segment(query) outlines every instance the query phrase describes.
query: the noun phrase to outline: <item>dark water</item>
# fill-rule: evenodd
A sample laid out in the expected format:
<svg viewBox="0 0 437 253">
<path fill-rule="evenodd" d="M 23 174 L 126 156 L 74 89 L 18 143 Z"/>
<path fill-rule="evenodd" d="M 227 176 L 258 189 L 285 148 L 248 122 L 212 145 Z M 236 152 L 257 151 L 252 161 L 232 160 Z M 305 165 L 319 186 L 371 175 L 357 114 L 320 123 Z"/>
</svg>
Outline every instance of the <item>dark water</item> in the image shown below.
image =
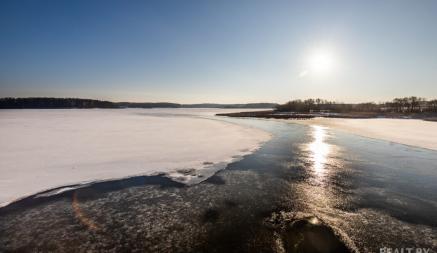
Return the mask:
<svg viewBox="0 0 437 253">
<path fill-rule="evenodd" d="M 173 181 L 162 175 L 136 178 L 94 184 L 80 189 L 69 191 L 53 196 L 24 199 L 0 210 L 0 252 L 25 252 L 203 252 L 380 252 L 379 248 L 429 248 L 431 253 L 437 250 L 437 152 L 339 133 L 317 126 L 304 126 L 264 120 L 236 119 L 224 119 L 262 128 L 275 134 L 273 139 L 256 152 L 235 163 L 200 184 L 188 186 Z"/>
</svg>

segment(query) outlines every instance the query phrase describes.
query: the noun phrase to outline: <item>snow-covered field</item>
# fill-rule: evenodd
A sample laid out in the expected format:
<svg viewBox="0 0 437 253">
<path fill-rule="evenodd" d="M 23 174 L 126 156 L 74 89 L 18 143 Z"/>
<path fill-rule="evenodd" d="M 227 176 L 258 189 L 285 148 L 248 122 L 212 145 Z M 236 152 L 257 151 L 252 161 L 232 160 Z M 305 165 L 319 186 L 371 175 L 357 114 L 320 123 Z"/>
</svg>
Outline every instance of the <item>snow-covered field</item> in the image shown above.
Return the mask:
<svg viewBox="0 0 437 253">
<path fill-rule="evenodd" d="M 19 198 L 45 190 L 66 185 L 133 176 L 154 174 L 163 172 L 179 181 L 189 183 L 197 182 L 206 178 L 236 159 L 253 151 L 270 138 L 270 134 L 257 129 L 207 118 L 215 113 L 230 110 L 206 109 L 96 109 L 87 110 L 68 109 L 64 110 L 0 110 L 0 206 Z"/>
<path fill-rule="evenodd" d="M 320 125 L 362 136 L 394 142 L 402 144 L 436 150 L 437 150 L 437 122 L 426 121 L 415 119 L 390 119 L 386 118 L 364 119 L 352 119 L 330 118 L 316 118 L 309 120 L 294 120 L 293 123 L 298 123 L 312 125 Z"/>
</svg>

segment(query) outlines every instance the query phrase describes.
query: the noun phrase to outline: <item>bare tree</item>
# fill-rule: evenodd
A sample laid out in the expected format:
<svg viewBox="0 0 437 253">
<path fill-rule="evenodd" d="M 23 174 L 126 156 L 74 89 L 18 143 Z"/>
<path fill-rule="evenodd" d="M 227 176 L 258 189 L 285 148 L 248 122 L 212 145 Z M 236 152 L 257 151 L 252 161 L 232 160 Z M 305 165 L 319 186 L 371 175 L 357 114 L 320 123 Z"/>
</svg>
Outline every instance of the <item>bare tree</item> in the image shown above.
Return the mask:
<svg viewBox="0 0 437 253">
<path fill-rule="evenodd" d="M 435 99 L 428 101 L 427 104 L 429 108 L 428 109 L 433 112 L 437 112 L 437 99 Z"/>
</svg>

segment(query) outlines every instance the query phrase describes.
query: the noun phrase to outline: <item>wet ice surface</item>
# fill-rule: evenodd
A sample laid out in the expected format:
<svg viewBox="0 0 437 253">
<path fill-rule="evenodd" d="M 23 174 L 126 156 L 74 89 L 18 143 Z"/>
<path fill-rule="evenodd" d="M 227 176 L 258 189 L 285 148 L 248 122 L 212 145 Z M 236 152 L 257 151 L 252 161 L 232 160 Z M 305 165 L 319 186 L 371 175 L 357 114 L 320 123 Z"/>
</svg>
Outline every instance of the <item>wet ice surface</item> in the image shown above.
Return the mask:
<svg viewBox="0 0 437 253">
<path fill-rule="evenodd" d="M 347 246 L 350 251 L 377 252 L 383 247 L 400 248 L 413 247 L 430 248 L 433 253 L 437 246 L 437 152 L 333 132 L 323 127 L 294 125 L 265 120 L 237 119 L 226 120 L 256 126 L 274 133 L 274 137 L 259 150 L 239 161 L 231 164 L 225 169 L 200 184 L 189 186 L 172 181 L 164 176 L 142 177 L 96 184 L 76 190 L 66 191 L 54 196 L 25 199 L 0 210 L 0 251 L 57 251 L 74 252 L 82 251 L 139 252 L 291 252 L 302 250 L 312 251 L 297 239 L 316 234 L 317 242 L 336 248 L 331 252 L 340 252 Z"/>
</svg>

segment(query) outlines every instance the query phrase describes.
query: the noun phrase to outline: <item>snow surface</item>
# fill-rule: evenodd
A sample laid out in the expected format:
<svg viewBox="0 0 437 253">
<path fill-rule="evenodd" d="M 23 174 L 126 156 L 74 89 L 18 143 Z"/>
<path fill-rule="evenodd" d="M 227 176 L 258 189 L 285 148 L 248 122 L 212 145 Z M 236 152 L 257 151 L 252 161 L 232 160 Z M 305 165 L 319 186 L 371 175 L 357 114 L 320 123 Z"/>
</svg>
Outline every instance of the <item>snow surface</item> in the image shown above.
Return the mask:
<svg viewBox="0 0 437 253">
<path fill-rule="evenodd" d="M 316 118 L 309 120 L 293 120 L 294 123 L 298 123 L 310 125 L 320 125 L 362 136 L 372 138 L 379 139 L 402 144 L 435 150 L 437 150 L 437 122 L 426 121 L 417 119 L 394 119 L 384 118 L 362 119 L 323 118 Z"/>
<path fill-rule="evenodd" d="M 138 175 L 148 175 L 160 173 L 166 173 L 175 180 L 186 183 L 194 183 L 203 180 L 236 159 L 253 151 L 270 138 L 270 134 L 261 130 L 222 121 L 217 117 L 211 116 L 218 112 L 231 111 L 216 109 L 67 109 L 63 110 L 0 110 L 0 206 L 23 197 L 53 188 L 94 181 L 99 181 Z M 58 189 L 53 192 L 63 191 Z"/>
</svg>

